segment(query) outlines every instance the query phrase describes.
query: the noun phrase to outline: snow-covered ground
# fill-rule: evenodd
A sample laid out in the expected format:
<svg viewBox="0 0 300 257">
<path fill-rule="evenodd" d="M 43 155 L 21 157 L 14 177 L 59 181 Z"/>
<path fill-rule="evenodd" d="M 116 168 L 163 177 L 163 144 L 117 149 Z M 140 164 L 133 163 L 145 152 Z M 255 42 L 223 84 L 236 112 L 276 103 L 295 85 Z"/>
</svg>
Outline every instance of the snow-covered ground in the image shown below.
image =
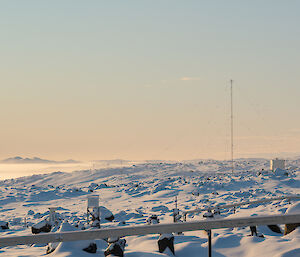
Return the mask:
<svg viewBox="0 0 300 257">
<path fill-rule="evenodd" d="M 269 162 L 265 159 L 241 159 L 235 161 L 235 172 L 231 174 L 231 164 L 227 161 L 203 160 L 179 162 L 151 162 L 122 167 L 113 167 L 77 171 L 69 173 L 59 172 L 9 179 L 0 181 L 0 221 L 8 221 L 10 229 L 1 231 L 1 236 L 27 235 L 31 234 L 30 226 L 46 218 L 49 214 L 48 207 L 59 207 L 58 212 L 70 225 L 85 224 L 86 218 L 87 196 L 92 195 L 100 195 L 100 205 L 112 211 L 115 217 L 113 222 L 103 222 L 102 227 L 118 226 L 121 221 L 125 221 L 127 225 L 146 224 L 147 218 L 153 214 L 157 214 L 161 222 L 172 222 L 172 210 L 175 206 L 175 197 L 178 197 L 178 207 L 181 211 L 221 204 L 237 203 L 248 200 L 254 200 L 300 193 L 300 159 L 288 160 L 287 165 L 288 176 L 282 175 L 277 176 L 269 171 Z M 242 228 L 213 230 L 213 257 L 220 257 L 227 256 L 234 257 L 255 257 L 260 256 L 269 257 L 291 257 L 300 256 L 300 228 L 285 236 L 272 232 L 268 227 L 262 226 L 257 229 L 263 234 L 264 238 L 247 236 L 251 233 L 248 227 Z M 207 236 L 204 231 L 187 232 L 182 235 L 175 235 L 175 250 L 176 256 L 181 257 L 207 256 Z M 297 208 L 299 201 L 288 202 L 284 200 L 260 205 L 240 206 L 235 213 L 231 210 L 222 210 L 221 217 L 233 217 L 272 214 L 283 214 Z M 158 253 L 157 240 L 159 235 L 126 237 L 125 257 L 142 257 L 167 256 L 171 253 Z M 7 247 L 0 250 L 0 256 L 40 256 L 45 255 L 47 246 L 29 246 Z M 63 243 L 48 256 L 94 256 L 92 254 L 77 250 L 79 244 L 75 242 Z M 95 240 L 98 246 L 96 256 L 102 256 L 107 244 L 102 240 Z M 188 216 L 188 220 L 199 220 L 203 218 L 201 213 L 194 216 Z M 26 217 L 27 228 L 24 223 Z"/>
</svg>

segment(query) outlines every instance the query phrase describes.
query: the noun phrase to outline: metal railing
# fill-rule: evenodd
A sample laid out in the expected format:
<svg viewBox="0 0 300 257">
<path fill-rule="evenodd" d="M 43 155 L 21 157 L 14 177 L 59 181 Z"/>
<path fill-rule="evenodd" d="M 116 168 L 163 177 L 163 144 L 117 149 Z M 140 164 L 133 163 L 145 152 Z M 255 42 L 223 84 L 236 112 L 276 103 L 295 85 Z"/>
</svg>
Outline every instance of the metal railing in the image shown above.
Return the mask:
<svg viewBox="0 0 300 257">
<path fill-rule="evenodd" d="M 191 222 L 146 225 L 110 228 L 90 230 L 54 233 L 50 233 L 44 234 L 23 236 L 5 237 L 0 238 L 0 247 L 14 246 L 19 245 L 44 244 L 52 242 L 62 242 L 84 240 L 103 239 L 111 237 L 117 237 L 132 236 L 152 234 L 158 234 L 179 232 L 205 230 L 208 231 L 208 247 L 209 251 L 208 256 L 211 256 L 211 230 L 216 229 L 251 226 L 266 225 L 300 223 L 300 213 L 296 214 L 277 215 L 265 216 L 256 216 L 236 218 L 214 219 L 209 219 L 201 221 Z"/>
</svg>

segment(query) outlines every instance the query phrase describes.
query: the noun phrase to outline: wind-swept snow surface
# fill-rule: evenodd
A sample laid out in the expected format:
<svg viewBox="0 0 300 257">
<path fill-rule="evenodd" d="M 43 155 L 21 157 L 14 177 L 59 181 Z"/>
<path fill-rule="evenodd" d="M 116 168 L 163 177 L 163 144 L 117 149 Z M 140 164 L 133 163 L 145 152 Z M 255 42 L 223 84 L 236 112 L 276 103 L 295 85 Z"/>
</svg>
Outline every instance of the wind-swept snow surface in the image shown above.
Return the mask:
<svg viewBox="0 0 300 257">
<path fill-rule="evenodd" d="M 0 181 L 0 221 L 9 222 L 9 229 L 1 230 L 1 236 L 27 235 L 31 234 L 31 226 L 45 219 L 49 214 L 48 207 L 58 207 L 59 218 L 65 221 L 60 224 L 68 224 L 69 228 L 79 229 L 87 226 L 86 217 L 87 199 L 88 195 L 99 195 L 102 212 L 101 227 L 109 227 L 123 225 L 146 224 L 147 218 L 156 213 L 161 223 L 173 221 L 172 211 L 175 207 L 175 196 L 178 200 L 178 209 L 182 211 L 218 205 L 283 196 L 300 193 L 300 160 L 288 160 L 287 176 L 285 172 L 274 174 L 268 170 L 269 160 L 259 159 L 242 159 L 236 161 L 235 173 L 230 172 L 231 166 L 230 162 L 209 160 L 178 162 L 151 162 L 133 165 L 129 167 L 110 168 L 95 170 L 85 170 L 69 173 L 58 172 Z M 222 257 L 226 256 L 235 257 L 255 257 L 259 256 L 270 257 L 291 257 L 300 256 L 300 228 L 285 236 L 274 232 L 265 226 L 260 226 L 257 231 L 265 237 L 251 237 L 249 228 L 220 229 L 212 231 L 213 257 Z M 278 214 L 300 212 L 299 202 L 282 200 L 268 203 L 242 206 L 237 208 L 235 213 L 230 209 L 221 211 L 221 217 L 231 217 Z M 175 235 L 174 243 L 176 256 L 181 257 L 207 256 L 207 236 L 204 230 Z M 136 257 L 172 256 L 171 252 L 159 253 L 157 243 L 159 235 L 126 237 L 125 256 Z M 28 246 L 7 247 L 0 250 L 0 256 L 44 256 L 48 247 L 44 245 Z M 81 250 L 86 242 L 78 242 L 62 243 L 48 256 L 93 256 L 93 254 Z M 97 256 L 104 256 L 104 252 L 108 245 L 104 240 L 94 240 L 97 247 Z M 203 213 L 188 215 L 187 220 L 201 220 Z M 110 221 L 104 218 L 105 214 L 112 212 L 114 220 Z"/>
</svg>

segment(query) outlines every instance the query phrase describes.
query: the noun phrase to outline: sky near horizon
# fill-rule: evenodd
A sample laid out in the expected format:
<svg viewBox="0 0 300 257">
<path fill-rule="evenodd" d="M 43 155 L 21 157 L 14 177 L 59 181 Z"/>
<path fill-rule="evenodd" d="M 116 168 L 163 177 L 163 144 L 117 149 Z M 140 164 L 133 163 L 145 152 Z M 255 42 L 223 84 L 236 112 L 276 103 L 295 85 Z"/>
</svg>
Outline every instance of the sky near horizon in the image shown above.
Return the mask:
<svg viewBox="0 0 300 257">
<path fill-rule="evenodd" d="M 300 153 L 300 68 L 300 1 L 257 0 L 199 1 L 93 1 L 59 0 L 43 1 L 0 1 L 1 53 L 0 101 L 1 107 L 0 159 L 18 155 L 28 157 L 37 156 L 52 159 L 75 159 L 84 160 L 121 158 L 138 160 L 147 159 L 183 159 L 206 158 L 226 159 L 230 157 L 230 79 L 234 79 L 234 132 L 235 158 L 267 154 Z"/>
</svg>

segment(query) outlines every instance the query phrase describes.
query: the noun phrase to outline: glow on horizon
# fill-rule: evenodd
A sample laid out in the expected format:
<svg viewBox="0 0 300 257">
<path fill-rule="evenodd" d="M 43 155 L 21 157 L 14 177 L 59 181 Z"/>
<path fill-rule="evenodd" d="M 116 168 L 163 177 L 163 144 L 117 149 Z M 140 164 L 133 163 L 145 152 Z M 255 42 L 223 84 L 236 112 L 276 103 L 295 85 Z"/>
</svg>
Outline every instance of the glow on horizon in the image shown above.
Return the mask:
<svg viewBox="0 0 300 257">
<path fill-rule="evenodd" d="M 300 2 L 266 1 L 250 1 L 244 2 L 236 0 L 222 1 L 165 1 L 155 2 L 133 1 L 131 5 L 121 1 L 117 3 L 96 1 L 55 1 L 43 2 L 30 0 L 25 2 L 9 1 L 0 3 L 1 49 L 1 81 L 0 92 L 1 142 L 0 159 L 15 156 L 38 156 L 50 159 L 76 159 L 83 160 L 124 158 L 132 160 L 161 159 L 178 160 L 200 158 L 226 159 L 230 157 L 229 79 L 234 79 L 235 158 L 250 156 L 300 152 L 299 86 L 300 76 L 298 70 L 300 59 L 300 18 L 298 14 Z"/>
</svg>

